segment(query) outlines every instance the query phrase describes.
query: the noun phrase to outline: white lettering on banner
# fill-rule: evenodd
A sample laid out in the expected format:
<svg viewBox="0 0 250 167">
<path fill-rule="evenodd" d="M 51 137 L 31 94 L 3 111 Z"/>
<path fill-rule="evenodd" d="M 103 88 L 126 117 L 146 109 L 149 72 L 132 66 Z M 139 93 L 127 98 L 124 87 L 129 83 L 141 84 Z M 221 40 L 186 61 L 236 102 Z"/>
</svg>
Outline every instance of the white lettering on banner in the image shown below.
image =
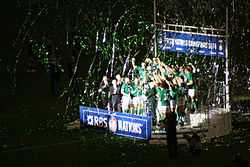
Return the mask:
<svg viewBox="0 0 250 167">
<path fill-rule="evenodd" d="M 107 118 L 100 117 L 99 120 L 99 125 L 101 125 L 101 126 L 106 128 L 107 126 L 108 128 L 108 122 Z"/>
<path fill-rule="evenodd" d="M 98 119 L 99 121 L 99 117 L 98 116 L 94 116 L 94 126 L 98 126 L 99 123 Z"/>
<path fill-rule="evenodd" d="M 107 125 L 108 121 L 107 118 L 99 116 L 88 115 L 87 118 L 87 125 L 93 126 L 104 127 L 102 128 L 107 128 L 108 124 Z"/>
<path fill-rule="evenodd" d="M 87 117 L 87 124 L 93 126 L 94 125 L 93 116 L 89 115 Z"/>
<path fill-rule="evenodd" d="M 140 134 L 142 133 L 142 127 L 143 125 L 139 123 L 137 123 L 126 121 L 118 120 L 118 130 L 128 132 Z"/>
<path fill-rule="evenodd" d="M 123 128 L 122 129 L 123 125 L 122 127 L 122 121 L 120 120 L 118 120 L 118 130 L 122 130 Z"/>
<path fill-rule="evenodd" d="M 204 42 L 200 41 L 186 40 L 181 39 L 169 38 L 165 38 L 164 40 L 167 44 L 168 45 L 174 46 L 175 45 L 190 47 L 206 48 L 208 49 L 215 50 L 217 49 L 217 47 L 216 43 L 212 42 Z"/>
</svg>

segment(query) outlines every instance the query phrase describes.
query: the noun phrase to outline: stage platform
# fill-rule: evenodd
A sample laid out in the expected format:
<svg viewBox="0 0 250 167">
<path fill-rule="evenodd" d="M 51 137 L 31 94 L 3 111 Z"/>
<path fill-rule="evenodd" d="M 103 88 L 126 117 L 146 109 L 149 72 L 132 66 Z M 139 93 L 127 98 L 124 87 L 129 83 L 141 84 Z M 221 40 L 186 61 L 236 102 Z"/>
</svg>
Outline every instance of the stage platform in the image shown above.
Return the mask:
<svg viewBox="0 0 250 167">
<path fill-rule="evenodd" d="M 91 126 L 97 128 L 102 128 L 102 130 L 111 131 L 115 134 L 120 136 L 146 140 L 151 144 L 166 144 L 166 140 L 167 136 L 165 129 L 159 127 L 153 126 L 152 128 L 152 117 L 148 116 L 140 116 L 131 114 L 115 112 L 111 112 L 101 109 L 80 106 L 80 120 L 77 120 L 66 125 L 67 129 L 81 129 L 81 118 L 83 122 L 83 120 Z M 199 112 L 187 115 L 189 118 L 187 122 L 190 123 L 183 126 L 177 126 L 177 132 L 178 144 L 188 144 L 187 139 L 192 136 L 193 132 L 197 133 L 200 137 L 202 143 L 208 142 L 214 138 L 225 136 L 230 134 L 232 130 L 231 119 L 231 112 L 223 108 L 212 108 L 207 111 Z"/>
<path fill-rule="evenodd" d="M 177 126 L 177 136 L 178 144 L 188 144 L 188 142 L 186 138 L 184 137 L 187 135 L 191 137 L 192 133 L 195 132 L 200 136 L 202 141 L 205 141 L 208 135 L 208 127 L 191 127 L 191 125 L 185 125 L 183 126 Z M 166 136 L 167 138 L 166 131 L 163 129 L 159 129 L 154 127 L 152 131 L 152 135 L 150 140 L 149 141 L 150 144 L 163 144 L 163 145 L 167 144 L 166 141 Z"/>
<path fill-rule="evenodd" d="M 177 126 L 177 134 L 178 144 L 188 144 L 188 141 L 187 141 L 185 136 L 191 136 L 193 132 L 195 132 L 200 136 L 203 143 L 208 142 L 212 139 L 215 138 L 225 136 L 230 134 L 232 130 L 231 117 L 231 112 L 228 111 L 222 108 L 213 108 L 213 109 L 209 111 L 209 114 L 203 113 L 190 114 L 190 121 L 191 121 L 190 125 L 181 126 Z M 166 144 L 166 137 L 167 137 L 166 133 L 164 129 L 158 129 L 154 127 L 152 130 L 152 135 L 150 140 L 150 144 Z"/>
</svg>

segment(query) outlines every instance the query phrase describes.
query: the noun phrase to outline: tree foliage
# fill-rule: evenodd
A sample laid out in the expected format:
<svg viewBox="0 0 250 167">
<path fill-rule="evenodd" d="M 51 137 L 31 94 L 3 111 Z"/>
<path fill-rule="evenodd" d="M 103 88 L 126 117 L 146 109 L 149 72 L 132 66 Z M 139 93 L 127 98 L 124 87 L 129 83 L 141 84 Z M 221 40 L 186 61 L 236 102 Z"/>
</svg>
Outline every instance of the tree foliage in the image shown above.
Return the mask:
<svg viewBox="0 0 250 167">
<path fill-rule="evenodd" d="M 124 64 L 128 55 L 141 60 L 150 55 L 150 49 L 152 46 L 152 39 L 154 31 L 153 20 L 153 0 L 147 0 L 143 1 L 137 0 L 109 0 L 105 1 L 95 0 L 39 0 L 29 3 L 19 1 L 19 8 L 28 13 L 26 19 L 20 17 L 19 19 L 24 21 L 20 29 L 23 33 L 28 32 L 28 36 L 27 40 L 31 39 L 35 42 L 40 41 L 44 36 L 46 41 L 51 41 L 49 45 L 53 46 L 51 51 L 48 51 L 48 57 L 53 53 L 60 57 L 64 69 L 69 59 L 72 59 L 73 64 L 79 66 L 76 78 L 80 76 L 90 84 L 94 84 L 92 90 L 88 90 L 88 95 L 94 95 L 91 92 L 95 89 L 104 74 L 110 72 L 113 49 L 113 44 L 115 48 L 114 73 L 121 73 Z M 201 27 L 225 28 L 225 7 L 229 7 L 230 58 L 231 86 L 232 94 L 237 94 L 240 87 L 243 93 L 247 85 L 238 84 L 238 80 L 243 76 L 244 80 L 248 79 L 249 73 L 249 65 L 250 25 L 249 16 L 250 2 L 241 0 L 237 1 L 233 0 L 229 1 L 217 0 L 208 1 L 202 0 L 195 0 L 187 1 L 179 0 L 175 1 L 167 0 L 156 0 L 157 12 L 157 22 L 165 23 L 191 25 Z M 42 44 L 38 46 L 38 43 L 33 43 L 33 52 L 39 60 L 46 57 L 47 50 L 43 48 Z M 79 65 L 74 63 L 81 47 L 84 50 L 81 56 Z M 191 60 L 198 62 L 204 61 L 201 57 L 197 56 Z M 36 14 L 44 7 L 47 9 L 40 15 Z M 166 57 L 166 53 L 158 53 L 162 58 Z M 20 43 L 22 38 L 18 38 L 17 43 Z M 25 47 L 25 44 L 19 47 Z M 173 55 L 169 53 L 167 55 Z"/>
</svg>

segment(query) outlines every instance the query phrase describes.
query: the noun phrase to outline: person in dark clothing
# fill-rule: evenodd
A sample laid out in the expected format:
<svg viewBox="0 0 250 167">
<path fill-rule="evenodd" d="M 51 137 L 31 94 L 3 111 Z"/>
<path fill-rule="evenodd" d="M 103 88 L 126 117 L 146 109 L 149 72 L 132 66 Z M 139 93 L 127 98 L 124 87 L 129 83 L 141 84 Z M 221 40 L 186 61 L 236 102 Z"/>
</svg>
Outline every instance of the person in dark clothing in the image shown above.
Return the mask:
<svg viewBox="0 0 250 167">
<path fill-rule="evenodd" d="M 118 74 L 115 76 L 116 80 L 116 84 L 118 97 L 117 102 L 118 103 L 117 106 L 117 111 L 120 112 L 122 111 L 121 101 L 122 97 L 121 89 L 123 82 L 123 80 L 120 74 Z"/>
<path fill-rule="evenodd" d="M 202 149 L 201 140 L 200 136 L 195 132 L 193 132 L 192 136 L 186 135 L 185 133 L 184 137 L 188 142 L 189 143 L 189 147 L 190 151 L 192 154 L 193 155 L 198 155 L 200 154 Z"/>
<path fill-rule="evenodd" d="M 110 91 L 110 87 L 107 76 L 103 76 L 102 82 L 101 82 L 98 90 L 100 101 L 101 99 L 101 107 L 108 110 L 111 110 L 110 94 L 109 91 Z"/>
<path fill-rule="evenodd" d="M 118 111 L 120 111 L 120 105 L 119 107 L 120 102 L 119 91 L 119 89 L 117 85 L 117 80 L 113 79 L 115 80 L 112 80 L 112 86 L 110 88 L 111 99 L 112 105 L 112 110 L 113 112 Z"/>
<path fill-rule="evenodd" d="M 194 132 L 191 138 L 190 145 L 190 151 L 191 151 L 193 155 L 199 155 L 201 151 L 201 140 L 200 136 L 196 133 Z"/>
<path fill-rule="evenodd" d="M 177 144 L 176 127 L 177 123 L 176 118 L 177 117 L 175 112 L 171 112 L 167 111 L 166 114 L 166 116 L 164 120 L 166 133 L 167 135 L 167 145 L 170 159 L 171 158 L 176 158 L 177 156 Z"/>
</svg>

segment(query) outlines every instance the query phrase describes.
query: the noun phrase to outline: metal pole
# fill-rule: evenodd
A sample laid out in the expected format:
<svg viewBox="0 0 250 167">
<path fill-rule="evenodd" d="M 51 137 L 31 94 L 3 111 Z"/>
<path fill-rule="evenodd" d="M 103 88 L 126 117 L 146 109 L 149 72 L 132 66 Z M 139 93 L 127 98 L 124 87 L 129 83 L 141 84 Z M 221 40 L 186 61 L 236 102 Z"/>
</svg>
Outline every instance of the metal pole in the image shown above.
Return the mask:
<svg viewBox="0 0 250 167">
<path fill-rule="evenodd" d="M 154 35 L 154 57 L 157 57 L 157 39 L 156 34 L 157 36 L 156 29 L 157 31 L 156 24 L 156 0 L 154 0 L 154 24 L 155 28 Z"/>
<path fill-rule="evenodd" d="M 226 109 L 228 110 L 230 109 L 229 98 L 229 65 L 228 50 L 228 36 L 229 38 L 228 29 L 228 7 L 226 7 L 226 36 L 225 51 L 225 59 L 226 63 L 225 61 L 226 69 L 225 79 L 226 89 L 225 91 L 226 95 Z"/>
</svg>

